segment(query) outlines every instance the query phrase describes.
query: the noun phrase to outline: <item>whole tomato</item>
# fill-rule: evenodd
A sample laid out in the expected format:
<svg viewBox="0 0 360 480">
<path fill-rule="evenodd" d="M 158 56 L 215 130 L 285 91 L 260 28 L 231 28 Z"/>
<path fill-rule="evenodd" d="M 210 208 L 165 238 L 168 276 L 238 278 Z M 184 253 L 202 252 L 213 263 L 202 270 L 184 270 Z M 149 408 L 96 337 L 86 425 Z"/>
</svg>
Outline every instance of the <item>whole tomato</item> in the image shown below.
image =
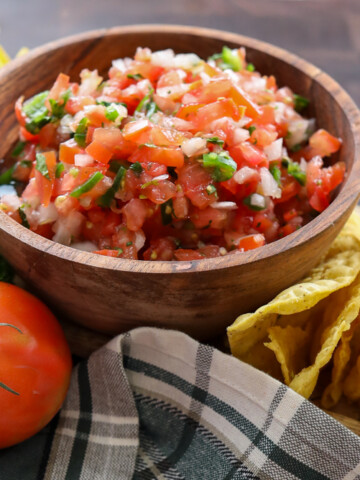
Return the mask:
<svg viewBox="0 0 360 480">
<path fill-rule="evenodd" d="M 10 284 L 0 282 L 0 444 L 0 448 L 8 447 L 18 443 L 30 437 L 39 431 L 50 421 L 60 408 L 66 395 L 69 384 L 72 364 L 70 351 L 61 328 L 55 317 L 43 303 L 25 290 Z"/>
</svg>

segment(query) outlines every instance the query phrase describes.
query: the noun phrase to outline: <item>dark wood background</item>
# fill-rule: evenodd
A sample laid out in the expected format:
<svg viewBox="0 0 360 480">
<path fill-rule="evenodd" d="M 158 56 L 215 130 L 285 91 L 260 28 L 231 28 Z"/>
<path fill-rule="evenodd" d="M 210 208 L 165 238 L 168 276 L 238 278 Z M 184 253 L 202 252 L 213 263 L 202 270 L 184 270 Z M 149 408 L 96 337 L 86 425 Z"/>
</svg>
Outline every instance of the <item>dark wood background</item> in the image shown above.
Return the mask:
<svg viewBox="0 0 360 480">
<path fill-rule="evenodd" d="M 261 39 L 282 47 L 296 53 L 320 67 L 340 82 L 360 106 L 360 0 L 2 0 L 0 11 L 0 42 L 13 56 L 21 46 L 34 47 L 57 38 L 86 30 L 119 25 L 142 23 L 167 23 L 193 25 L 216 28 L 235 32 Z"/>
</svg>

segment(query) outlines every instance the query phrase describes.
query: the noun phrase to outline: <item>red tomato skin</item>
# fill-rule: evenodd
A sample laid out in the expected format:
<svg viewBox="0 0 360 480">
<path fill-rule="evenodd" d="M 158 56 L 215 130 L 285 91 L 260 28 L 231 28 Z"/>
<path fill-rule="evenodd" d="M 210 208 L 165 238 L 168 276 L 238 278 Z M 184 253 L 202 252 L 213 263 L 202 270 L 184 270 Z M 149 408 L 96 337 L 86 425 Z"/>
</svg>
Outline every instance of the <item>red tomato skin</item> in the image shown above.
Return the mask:
<svg viewBox="0 0 360 480">
<path fill-rule="evenodd" d="M 8 323 L 17 327 L 1 326 L 0 345 L 0 381 L 19 394 L 17 395 L 0 387 L 0 448 L 8 447 L 19 443 L 35 434 L 40 430 L 50 421 L 60 408 L 65 398 L 69 384 L 72 364 L 70 351 L 59 323 L 47 307 L 39 300 L 29 293 L 16 286 L 0 282 L 0 301 L 3 323 Z"/>
</svg>

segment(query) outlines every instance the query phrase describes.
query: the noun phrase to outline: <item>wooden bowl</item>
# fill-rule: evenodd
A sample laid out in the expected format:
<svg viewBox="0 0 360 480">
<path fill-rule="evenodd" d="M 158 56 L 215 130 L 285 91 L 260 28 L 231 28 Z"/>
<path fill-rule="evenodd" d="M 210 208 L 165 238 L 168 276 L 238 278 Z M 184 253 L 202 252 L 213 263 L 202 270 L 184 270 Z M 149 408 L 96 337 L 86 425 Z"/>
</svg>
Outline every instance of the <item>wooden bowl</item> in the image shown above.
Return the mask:
<svg viewBox="0 0 360 480">
<path fill-rule="evenodd" d="M 269 245 L 242 254 L 187 262 L 154 262 L 116 259 L 79 251 L 47 240 L 26 229 L 1 212 L 0 217 L 0 249 L 20 275 L 29 282 L 41 297 L 60 312 L 78 323 L 99 331 L 117 333 L 142 325 L 151 325 L 182 330 L 202 340 L 224 333 L 224 329 L 240 314 L 252 310 L 304 276 L 314 265 L 344 224 L 356 203 L 359 196 L 360 160 L 359 155 L 360 131 L 360 115 L 354 103 L 338 84 L 322 71 L 288 52 L 265 43 L 235 34 L 193 27 L 153 25 L 124 27 L 96 31 L 71 37 L 45 45 L 16 60 L 0 71 L 0 155 L 4 156 L 17 138 L 18 130 L 14 113 L 14 102 L 21 95 L 28 97 L 51 86 L 59 72 L 66 72 L 75 80 L 83 68 L 97 69 L 105 74 L 113 59 L 133 55 L 137 46 L 147 46 L 154 50 L 172 48 L 177 52 L 196 52 L 202 59 L 221 50 L 224 44 L 232 48 L 245 46 L 249 60 L 264 74 L 274 74 L 280 85 L 287 85 L 311 100 L 309 115 L 316 117 L 318 125 L 343 139 L 343 146 L 338 156 L 347 166 L 347 177 L 333 202 L 323 213 L 296 232 Z"/>
</svg>

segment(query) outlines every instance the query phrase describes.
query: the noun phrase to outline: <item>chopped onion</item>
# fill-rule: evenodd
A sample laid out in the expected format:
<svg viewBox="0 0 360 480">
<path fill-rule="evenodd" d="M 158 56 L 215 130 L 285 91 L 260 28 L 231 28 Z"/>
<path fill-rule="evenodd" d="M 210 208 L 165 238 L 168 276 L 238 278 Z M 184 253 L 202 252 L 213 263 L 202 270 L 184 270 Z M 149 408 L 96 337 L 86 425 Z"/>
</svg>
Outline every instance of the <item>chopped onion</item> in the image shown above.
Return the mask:
<svg viewBox="0 0 360 480">
<path fill-rule="evenodd" d="M 85 241 L 83 242 L 76 242 L 72 244 L 71 243 L 71 247 L 81 251 L 92 252 L 98 250 L 97 246 L 93 243 L 89 241 Z"/>
<path fill-rule="evenodd" d="M 186 140 L 182 143 L 181 148 L 183 152 L 187 157 L 191 157 L 201 152 L 205 149 L 207 144 L 206 140 L 200 137 L 193 137 L 193 138 Z"/>
<path fill-rule="evenodd" d="M 201 61 L 201 59 L 196 54 L 192 53 L 187 53 L 189 54 L 177 54 L 174 59 L 174 66 L 177 68 L 182 68 L 186 70 L 190 70 L 198 65 Z"/>
<path fill-rule="evenodd" d="M 224 201 L 222 202 L 215 202 L 211 204 L 210 203 L 210 207 L 222 210 L 234 210 L 238 208 L 237 204 L 234 202 L 228 201 Z"/>
<path fill-rule="evenodd" d="M 70 245 L 72 238 L 76 238 L 79 236 L 83 222 L 84 222 L 85 218 L 80 212 L 74 210 L 69 213 L 67 217 L 60 217 L 55 223 L 52 228 L 55 234 L 52 240 L 56 242 L 60 243 L 64 245 Z"/>
<path fill-rule="evenodd" d="M 270 172 L 267 168 L 264 167 L 260 169 L 261 184 L 263 192 L 265 196 L 269 196 L 275 198 L 280 198 L 281 196 L 281 190 L 278 185 L 276 181 Z"/>
<path fill-rule="evenodd" d="M 274 102 L 271 104 L 274 108 L 274 116 L 275 122 L 279 124 L 282 123 L 285 117 L 285 115 L 286 105 L 282 102 Z"/>
<path fill-rule="evenodd" d="M 112 61 L 112 66 L 122 72 L 125 72 L 127 68 L 125 64 L 124 59 L 123 59 L 119 58 L 121 59 L 116 59 Z"/>
<path fill-rule="evenodd" d="M 166 180 L 170 177 L 169 176 L 168 174 L 164 174 L 153 178 L 151 181 L 152 182 L 157 181 L 161 181 Z"/>
<path fill-rule="evenodd" d="M 179 98 L 186 93 L 189 89 L 189 84 L 182 84 L 178 85 L 174 85 L 165 87 L 157 88 L 156 93 L 159 96 L 165 98 L 170 98 L 173 100 L 175 100 Z"/>
<path fill-rule="evenodd" d="M 158 52 L 153 52 L 151 55 L 151 63 L 154 65 L 159 66 L 165 68 L 174 68 L 175 66 L 175 55 L 173 50 L 171 49 L 165 49 L 167 50 L 156 51 Z"/>
<path fill-rule="evenodd" d="M 94 162 L 94 158 L 91 156 L 87 154 L 76 154 L 74 157 L 74 162 L 75 166 L 82 167 L 86 167 L 92 165 Z"/>
<path fill-rule="evenodd" d="M 248 124 L 248 123 L 252 121 L 253 120 L 249 117 L 243 116 L 245 117 L 243 117 L 237 122 L 236 123 L 237 126 L 241 128 Z"/>
<path fill-rule="evenodd" d="M 253 178 L 258 178 L 258 173 L 256 170 L 249 167 L 242 167 L 241 169 L 234 174 L 233 178 L 237 184 L 242 184 L 248 181 Z"/>
<path fill-rule="evenodd" d="M 39 214 L 38 221 L 39 224 L 42 225 L 49 223 L 55 222 L 58 218 L 58 212 L 54 204 L 55 203 L 49 203 L 49 204 L 46 208 L 44 205 L 40 205 L 38 209 Z"/>
<path fill-rule="evenodd" d="M 99 74 L 97 70 L 90 71 L 87 69 L 83 69 L 80 74 L 81 82 L 78 92 L 78 96 L 88 96 L 94 94 L 98 87 L 101 83 L 103 79 Z"/>
<path fill-rule="evenodd" d="M 251 204 L 253 207 L 257 207 L 262 209 L 266 208 L 266 201 L 265 197 L 259 194 L 255 193 L 251 195 Z"/>
<path fill-rule="evenodd" d="M 301 170 L 305 172 L 307 171 L 307 167 L 308 165 L 306 160 L 302 157 L 300 161 L 300 166 Z"/>
<path fill-rule="evenodd" d="M 90 196 L 84 196 L 78 199 L 78 200 L 80 204 L 83 208 L 89 208 L 92 202 L 92 197 Z"/>
<path fill-rule="evenodd" d="M 135 239 L 134 244 L 137 251 L 138 251 L 144 246 L 146 238 L 144 233 L 141 229 L 135 232 Z"/>
<path fill-rule="evenodd" d="M 280 159 L 282 155 L 282 151 L 283 139 L 279 138 L 266 147 L 264 147 L 264 152 L 268 160 L 268 161 L 272 161 Z"/>
<path fill-rule="evenodd" d="M 294 147 L 294 146 L 302 143 L 308 139 L 309 135 L 309 129 L 310 121 L 305 119 L 299 119 L 297 118 L 289 123 L 289 129 L 288 127 L 289 134 L 286 140 L 286 145 L 290 148 Z"/>
<path fill-rule="evenodd" d="M 21 207 L 22 203 L 22 202 L 19 197 L 15 194 L 6 194 L 1 196 L 1 203 L 3 203 L 10 207 L 10 209 L 14 211 Z"/>
<path fill-rule="evenodd" d="M 250 138 L 250 134 L 248 130 L 239 127 L 234 130 L 233 139 L 234 146 L 235 145 L 241 143 L 245 141 Z"/>
</svg>

